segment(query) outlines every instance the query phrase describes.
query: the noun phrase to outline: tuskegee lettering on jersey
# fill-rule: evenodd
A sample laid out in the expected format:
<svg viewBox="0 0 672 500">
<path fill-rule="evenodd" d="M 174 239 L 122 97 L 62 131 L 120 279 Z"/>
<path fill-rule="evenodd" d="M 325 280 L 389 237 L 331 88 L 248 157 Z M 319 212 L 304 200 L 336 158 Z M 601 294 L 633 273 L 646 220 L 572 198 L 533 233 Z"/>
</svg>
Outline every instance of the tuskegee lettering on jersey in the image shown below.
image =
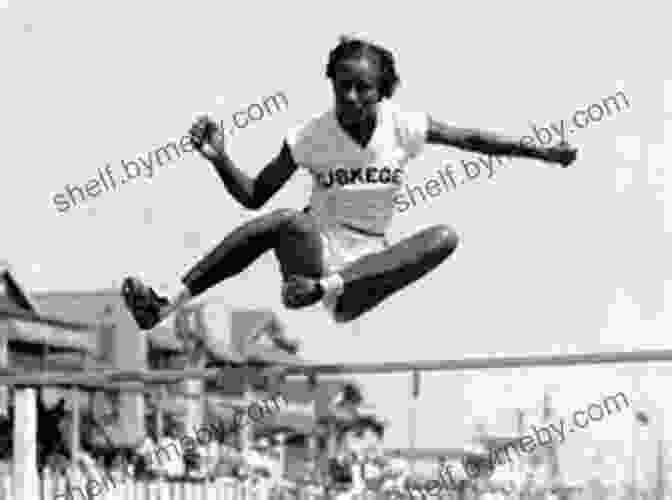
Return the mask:
<svg viewBox="0 0 672 500">
<path fill-rule="evenodd" d="M 425 143 L 429 120 L 427 113 L 404 112 L 395 103 L 384 99 L 379 105 L 377 126 L 368 144 L 364 147 L 353 140 L 338 122 L 333 109 L 316 116 L 304 124 L 291 130 L 285 138 L 296 164 L 309 171 L 313 179 L 313 185 L 310 201 L 312 211 L 323 225 L 344 224 L 371 233 L 386 234 L 395 211 L 394 198 L 405 183 L 407 162 L 421 152 Z"/>
</svg>

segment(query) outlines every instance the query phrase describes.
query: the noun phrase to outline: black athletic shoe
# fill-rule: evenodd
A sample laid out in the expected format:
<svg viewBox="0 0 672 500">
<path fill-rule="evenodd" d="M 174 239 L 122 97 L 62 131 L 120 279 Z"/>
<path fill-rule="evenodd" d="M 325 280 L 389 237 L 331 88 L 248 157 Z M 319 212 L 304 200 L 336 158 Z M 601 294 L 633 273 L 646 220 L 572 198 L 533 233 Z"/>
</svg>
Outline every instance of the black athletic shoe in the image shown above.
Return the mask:
<svg viewBox="0 0 672 500">
<path fill-rule="evenodd" d="M 137 278 L 128 277 L 124 279 L 122 287 L 122 295 L 126 305 L 140 329 L 145 330 L 149 330 L 153 328 L 161 321 L 160 312 L 160 308 L 169 304 L 168 299 L 157 295 L 152 288 L 146 286 Z"/>
<path fill-rule="evenodd" d="M 283 284 L 282 289 L 282 298 L 284 306 L 290 309 L 296 309 L 313 305 L 323 298 L 324 292 L 318 280 L 302 276 L 290 276 Z"/>
</svg>

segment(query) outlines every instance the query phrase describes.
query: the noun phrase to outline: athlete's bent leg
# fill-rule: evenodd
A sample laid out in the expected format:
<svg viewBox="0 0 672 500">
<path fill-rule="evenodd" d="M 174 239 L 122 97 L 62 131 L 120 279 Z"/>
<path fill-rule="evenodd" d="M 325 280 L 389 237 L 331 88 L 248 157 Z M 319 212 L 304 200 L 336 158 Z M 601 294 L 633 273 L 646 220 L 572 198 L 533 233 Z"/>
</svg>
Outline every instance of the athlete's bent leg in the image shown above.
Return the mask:
<svg viewBox="0 0 672 500">
<path fill-rule="evenodd" d="M 283 278 L 294 273 L 316 278 L 322 275 L 322 244 L 319 232 L 312 216 L 303 212 L 287 209 L 282 209 L 257 218 L 236 229 L 198 263 L 183 277 L 182 282 L 189 291 L 192 297 L 199 295 L 208 289 L 228 278 L 237 275 L 268 250 L 274 249 L 280 265 Z"/>
<path fill-rule="evenodd" d="M 237 275 L 268 250 L 274 249 L 280 264 L 283 277 L 296 274 L 316 279 L 323 275 L 322 256 L 322 242 L 318 228 L 311 214 L 294 210 L 282 209 L 254 219 L 236 229 L 191 269 L 182 279 L 184 288 L 173 301 L 158 297 L 152 289 L 143 285 L 139 280 L 132 278 L 125 279 L 122 291 L 127 304 L 137 322 L 142 329 L 150 329 L 179 307 L 227 278 Z M 316 284 L 314 295 L 319 294 L 319 288 Z"/>
<path fill-rule="evenodd" d="M 381 252 L 365 256 L 339 272 L 344 282 L 344 290 L 338 301 L 334 312 L 337 321 L 344 322 L 353 320 L 370 310 L 391 295 L 417 280 L 435 268 L 454 252 L 458 244 L 459 238 L 449 226 L 440 225 L 431 227 L 403 240 Z"/>
</svg>

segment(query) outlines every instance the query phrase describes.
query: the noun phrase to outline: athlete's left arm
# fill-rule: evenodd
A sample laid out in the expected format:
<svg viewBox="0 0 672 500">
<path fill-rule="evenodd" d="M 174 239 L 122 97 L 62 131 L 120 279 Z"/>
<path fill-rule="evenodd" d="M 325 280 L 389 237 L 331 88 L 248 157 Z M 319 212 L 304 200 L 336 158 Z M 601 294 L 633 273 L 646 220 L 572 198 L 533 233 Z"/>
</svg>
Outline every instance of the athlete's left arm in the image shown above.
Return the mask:
<svg viewBox="0 0 672 500">
<path fill-rule="evenodd" d="M 552 163 L 557 163 L 566 167 L 575 161 L 577 150 L 564 143 L 551 147 L 538 147 L 520 140 L 504 137 L 493 133 L 475 129 L 468 129 L 455 127 L 436 121 L 430 117 L 426 140 L 428 144 L 432 144 L 452 146 L 463 150 L 476 152 L 496 156 L 513 156 L 537 159 Z"/>
</svg>

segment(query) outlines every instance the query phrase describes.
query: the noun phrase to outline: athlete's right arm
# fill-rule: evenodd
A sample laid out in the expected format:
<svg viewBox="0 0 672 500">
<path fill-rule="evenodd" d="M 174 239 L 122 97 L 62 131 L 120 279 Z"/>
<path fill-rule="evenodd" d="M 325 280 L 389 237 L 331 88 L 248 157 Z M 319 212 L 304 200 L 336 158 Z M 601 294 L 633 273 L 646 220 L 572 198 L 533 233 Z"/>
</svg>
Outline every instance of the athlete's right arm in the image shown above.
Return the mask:
<svg viewBox="0 0 672 500">
<path fill-rule="evenodd" d="M 229 156 L 225 154 L 211 160 L 212 164 L 229 192 L 240 204 L 249 209 L 259 209 L 284 185 L 298 168 L 291 155 L 288 145 L 284 143 L 282 148 L 278 155 L 266 165 L 256 178 L 252 178 L 235 166 Z"/>
<path fill-rule="evenodd" d="M 271 162 L 266 165 L 256 178 L 252 178 L 234 165 L 226 150 L 227 140 L 223 131 L 219 130 L 214 122 L 205 117 L 198 119 L 190 131 L 191 140 L 194 146 L 215 168 L 220 178 L 229 192 L 240 204 L 249 209 L 259 209 L 284 185 L 298 168 L 293 158 L 288 145 L 284 142 L 280 152 Z"/>
</svg>

